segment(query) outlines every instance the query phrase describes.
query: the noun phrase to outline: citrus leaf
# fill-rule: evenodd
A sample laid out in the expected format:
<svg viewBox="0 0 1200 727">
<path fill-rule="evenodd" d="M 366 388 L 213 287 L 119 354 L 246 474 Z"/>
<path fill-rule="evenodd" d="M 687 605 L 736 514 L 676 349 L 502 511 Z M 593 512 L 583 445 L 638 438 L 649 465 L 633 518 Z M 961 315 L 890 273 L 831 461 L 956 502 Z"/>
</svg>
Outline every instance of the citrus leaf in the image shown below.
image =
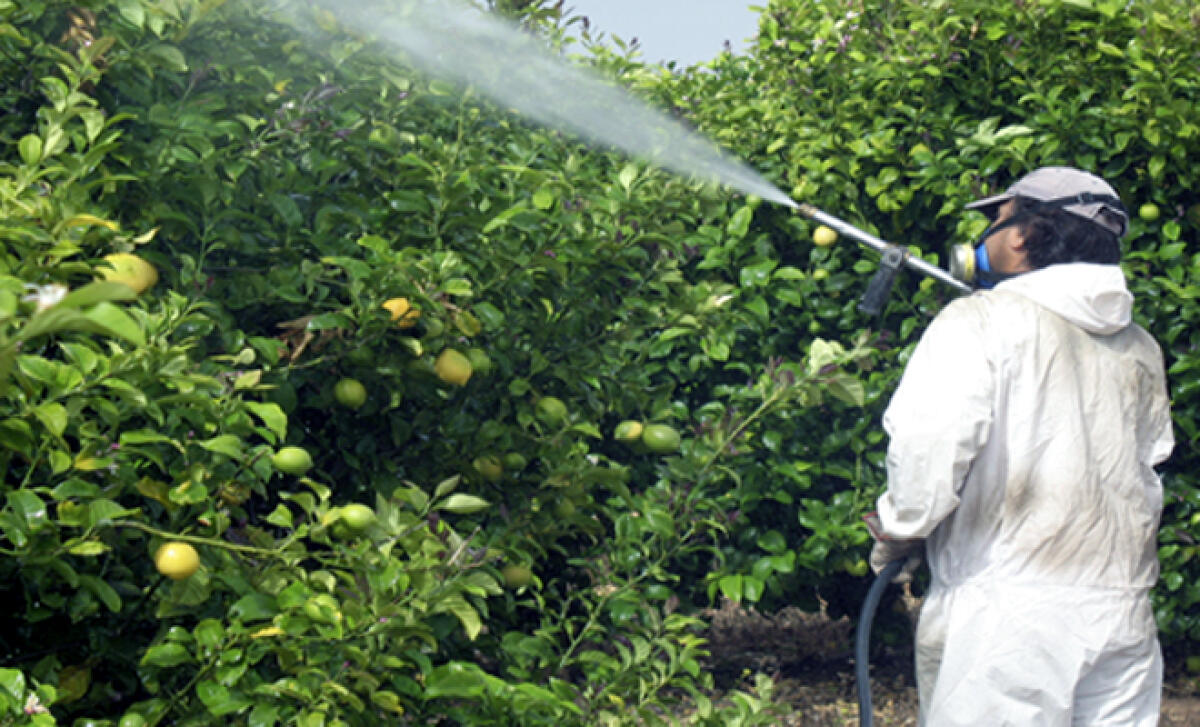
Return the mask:
<svg viewBox="0 0 1200 727">
<path fill-rule="evenodd" d="M 65 227 L 103 227 L 115 232 L 119 231 L 120 227 L 118 223 L 88 214 L 79 214 L 72 217 L 65 222 Z"/>
<path fill-rule="evenodd" d="M 122 606 L 122 602 L 116 591 L 107 583 L 98 577 L 85 574 L 79 576 L 80 583 L 88 590 L 101 600 L 110 611 L 114 613 L 120 612 Z"/>
<path fill-rule="evenodd" d="M 59 302 L 58 306 L 73 308 L 81 308 L 103 302 L 116 301 L 129 301 L 137 298 L 137 293 L 126 284 L 106 281 L 95 281 L 69 293 Z"/>
<path fill-rule="evenodd" d="M 148 650 L 141 660 L 141 665 L 151 665 L 163 667 L 172 667 L 192 661 L 191 653 L 183 646 L 175 643 L 167 643 L 153 646 Z"/>
<path fill-rule="evenodd" d="M 122 338 L 139 346 L 144 345 L 145 341 L 142 331 L 135 321 L 124 311 L 108 302 L 101 302 L 89 310 L 83 311 L 82 316 L 93 325 L 84 327 L 82 329 Z"/>
<path fill-rule="evenodd" d="M 278 404 L 269 402 L 265 403 L 257 402 L 244 402 L 244 406 L 253 414 L 260 419 L 267 428 L 281 440 L 285 438 L 287 427 L 287 415 Z"/>
<path fill-rule="evenodd" d="M 68 552 L 76 556 L 88 557 L 100 555 L 108 551 L 109 547 L 103 543 L 93 540 L 87 540 L 68 546 Z"/>
<path fill-rule="evenodd" d="M 461 493 L 457 493 L 452 495 L 437 505 L 437 509 L 444 510 L 448 512 L 459 514 L 468 514 L 480 511 L 489 507 L 489 502 L 477 496 Z"/>
<path fill-rule="evenodd" d="M 233 459 L 238 459 L 242 457 L 243 453 L 241 439 L 235 435 L 228 434 L 226 435 L 221 435 L 199 442 L 200 446 L 207 450 L 225 455 Z"/>
</svg>

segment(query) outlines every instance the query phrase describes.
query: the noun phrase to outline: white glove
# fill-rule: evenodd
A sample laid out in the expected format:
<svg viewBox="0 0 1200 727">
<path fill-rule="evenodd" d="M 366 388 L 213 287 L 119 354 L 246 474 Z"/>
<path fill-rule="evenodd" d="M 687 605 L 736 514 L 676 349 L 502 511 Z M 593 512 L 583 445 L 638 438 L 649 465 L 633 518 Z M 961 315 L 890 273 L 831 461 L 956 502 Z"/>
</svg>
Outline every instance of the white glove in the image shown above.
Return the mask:
<svg viewBox="0 0 1200 727">
<path fill-rule="evenodd" d="M 912 581 L 914 573 L 921 563 L 924 540 L 920 539 L 902 540 L 884 539 L 875 541 L 869 557 L 870 567 L 877 576 L 889 563 L 903 558 L 907 559 L 901 571 L 892 579 L 892 583 L 904 583 Z"/>
</svg>

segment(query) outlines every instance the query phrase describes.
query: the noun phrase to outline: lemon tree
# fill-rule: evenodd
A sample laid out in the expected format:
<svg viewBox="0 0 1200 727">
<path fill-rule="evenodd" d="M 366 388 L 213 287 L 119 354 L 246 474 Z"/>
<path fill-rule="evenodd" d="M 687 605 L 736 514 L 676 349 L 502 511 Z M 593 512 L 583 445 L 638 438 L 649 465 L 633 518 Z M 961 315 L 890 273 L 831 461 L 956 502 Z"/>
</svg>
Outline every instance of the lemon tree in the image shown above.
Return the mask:
<svg viewBox="0 0 1200 727">
<path fill-rule="evenodd" d="M 130 713 L 157 724 L 378 724 L 380 719 L 463 723 L 600 724 L 680 713 L 679 695 L 712 693 L 696 631 L 717 599 L 854 613 L 860 603 L 869 538 L 859 518 L 882 485 L 886 442 L 878 421 L 910 347 L 950 293 L 903 274 L 881 318 L 867 321 L 855 305 L 877 262 L 856 244 L 837 244 L 794 210 L 660 170 L 512 117 L 506 109 L 428 78 L 317 14 L 300 20 L 323 33 L 318 43 L 262 2 L 0 2 L 0 47 L 6 59 L 0 153 L 0 337 L 1 578 L 19 598 L 4 632 L 0 714 L 21 719 L 32 696 L 60 723 L 112 723 Z M 930 258 L 978 235 L 987 221 L 958 210 L 1032 166 L 1061 162 L 1105 171 L 1132 209 L 1153 204 L 1159 216 L 1132 221 L 1126 265 L 1141 321 L 1164 344 L 1181 441 L 1195 430 L 1195 264 L 1186 242 L 1199 228 L 1188 160 L 1197 145 L 1192 108 L 1177 97 L 1197 71 L 1189 7 L 1156 0 L 1109 13 L 1105 5 L 953 3 L 854 10 L 803 0 L 782 0 L 763 13 L 753 49 L 666 75 L 577 34 L 580 25 L 552 2 L 486 2 L 600 72 L 697 128 L 791 194 Z M 1182 448 L 1168 464 L 1156 610 L 1169 664 L 1196 643 L 1194 456 Z M 759 697 L 716 701 L 698 724 L 781 724 Z M 203 553 L 203 567 L 179 581 L 159 573 L 152 551 L 174 541 Z M 137 256 L 129 283 L 110 283 L 112 253 Z M 1089 114 L 1063 102 L 1085 93 Z"/>
</svg>

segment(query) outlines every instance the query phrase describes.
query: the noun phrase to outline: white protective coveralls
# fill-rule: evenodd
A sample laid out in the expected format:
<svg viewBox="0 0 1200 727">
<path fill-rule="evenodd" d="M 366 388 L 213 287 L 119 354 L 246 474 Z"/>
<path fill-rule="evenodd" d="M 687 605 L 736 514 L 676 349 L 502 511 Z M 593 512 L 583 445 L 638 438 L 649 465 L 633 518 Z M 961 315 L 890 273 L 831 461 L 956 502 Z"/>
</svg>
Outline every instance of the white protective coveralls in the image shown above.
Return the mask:
<svg viewBox="0 0 1200 727">
<path fill-rule="evenodd" d="M 1162 661 L 1148 592 L 1158 577 L 1156 534 L 1162 506 L 1161 482 L 1152 468 L 1169 456 L 1173 443 L 1162 351 L 1146 331 L 1131 322 L 1132 299 L 1118 266 L 1071 262 L 1032 271 L 952 303 L 938 315 L 916 347 L 883 421 L 889 435 L 888 488 L 877 503 L 883 533 L 891 538 L 924 538 L 932 579 L 917 629 L 916 661 L 922 724 L 929 726 L 1155 725 L 1159 717 Z"/>
</svg>

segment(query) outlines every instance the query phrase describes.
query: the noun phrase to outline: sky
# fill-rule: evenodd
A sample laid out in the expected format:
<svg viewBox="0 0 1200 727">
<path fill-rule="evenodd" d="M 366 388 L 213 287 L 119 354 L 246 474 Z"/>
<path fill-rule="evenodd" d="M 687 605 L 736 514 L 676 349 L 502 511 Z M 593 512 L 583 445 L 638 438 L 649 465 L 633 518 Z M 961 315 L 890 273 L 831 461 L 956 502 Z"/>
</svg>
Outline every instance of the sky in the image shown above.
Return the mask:
<svg viewBox="0 0 1200 727">
<path fill-rule="evenodd" d="M 593 28 L 619 37 L 627 42 L 636 36 L 641 45 L 641 60 L 652 63 L 676 60 L 681 67 L 708 61 L 720 53 L 727 39 L 735 52 L 741 52 L 757 31 L 759 12 L 749 9 L 752 4 L 766 6 L 765 0 L 566 0 L 564 7 L 576 14 L 587 16 Z"/>
</svg>

